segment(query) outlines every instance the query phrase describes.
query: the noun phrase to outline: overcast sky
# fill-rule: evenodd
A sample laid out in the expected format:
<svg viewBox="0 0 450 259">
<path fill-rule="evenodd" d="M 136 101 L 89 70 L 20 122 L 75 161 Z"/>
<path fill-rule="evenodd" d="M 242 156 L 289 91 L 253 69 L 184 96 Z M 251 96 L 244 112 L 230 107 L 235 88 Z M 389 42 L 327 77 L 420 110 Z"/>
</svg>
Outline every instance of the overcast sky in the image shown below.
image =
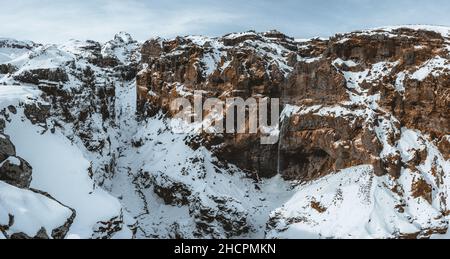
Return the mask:
<svg viewBox="0 0 450 259">
<path fill-rule="evenodd" d="M 264 31 L 276 29 L 298 38 L 307 38 L 317 36 L 329 36 L 335 33 L 390 25 L 411 24 L 423 24 L 450 25 L 450 1 L 444 0 L 278 0 L 140 0 L 0 0 L 0 36 L 21 39 L 29 39 L 37 42 L 60 43 L 72 38 L 105 41 L 111 39 L 116 32 L 127 31 L 136 39 L 143 40 L 156 36 L 169 37 L 188 34 L 218 36 L 230 32 L 251 30 Z"/>
</svg>

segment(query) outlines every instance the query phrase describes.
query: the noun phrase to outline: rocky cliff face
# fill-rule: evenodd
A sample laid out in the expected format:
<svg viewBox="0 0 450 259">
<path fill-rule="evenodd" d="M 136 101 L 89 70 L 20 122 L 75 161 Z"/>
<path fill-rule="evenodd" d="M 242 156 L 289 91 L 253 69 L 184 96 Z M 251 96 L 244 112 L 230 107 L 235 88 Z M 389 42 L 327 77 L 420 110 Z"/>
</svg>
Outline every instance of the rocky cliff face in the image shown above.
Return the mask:
<svg viewBox="0 0 450 259">
<path fill-rule="evenodd" d="M 0 228 L 5 237 L 105 238 L 122 237 L 153 238 L 294 238 L 311 237 L 334 238 L 427 238 L 435 234 L 445 234 L 448 229 L 450 178 L 449 145 L 450 31 L 443 27 L 410 26 L 348 33 L 325 39 L 297 40 L 276 31 L 236 33 L 217 38 L 190 36 L 170 40 L 154 39 L 140 44 L 123 32 L 107 43 L 73 41 L 63 45 L 44 45 L 0 39 L 0 84 L 1 124 L 4 128 L 0 140 L 0 183 L 25 195 L 42 195 L 36 188 L 51 194 L 43 196 L 61 206 L 58 213 L 39 210 L 41 214 L 62 215 L 50 225 L 34 224 L 34 229 L 14 229 L 10 219 L 15 216 L 14 204 L 3 198 L 0 202 L 10 204 L 10 213 L 0 216 Z M 201 131 L 175 135 L 169 126 L 174 123 L 171 102 L 179 96 L 194 100 L 194 91 L 201 91 L 204 99 L 211 97 L 221 100 L 232 97 L 261 99 L 267 97 L 280 99 L 281 120 L 270 131 L 257 134 L 208 134 Z M 259 138 L 265 134 L 277 134 L 278 141 L 271 145 L 262 145 Z M 45 166 L 46 162 L 68 173 L 63 178 Z M 67 178 L 84 188 L 63 190 L 69 183 Z M 105 204 L 93 213 L 88 208 L 96 204 Z"/>
<path fill-rule="evenodd" d="M 287 179 L 311 180 L 323 174 L 361 164 L 373 164 L 377 176 L 389 173 L 394 176 L 400 175 L 400 157 L 380 158 L 383 142 L 376 134 L 375 128 L 384 115 L 395 118 L 399 125 L 391 125 L 397 128 L 406 127 L 420 130 L 441 142 L 445 141 L 448 130 L 448 117 L 445 112 L 448 107 L 448 68 L 446 39 L 439 32 L 398 28 L 388 32 L 384 30 L 337 35 L 329 40 L 314 40 L 298 42 L 278 32 L 233 34 L 215 39 L 193 37 L 181 38 L 172 41 L 152 40 L 145 43 L 142 48 L 143 57 L 141 61 L 144 68 L 137 76 L 138 97 L 141 104 L 149 101 L 151 109 L 169 111 L 169 103 L 176 98 L 192 94 L 194 90 L 204 90 L 206 98 L 250 97 L 263 96 L 282 99 L 281 105 L 289 115 L 284 118 L 280 140 L 281 145 L 272 147 L 261 147 L 253 136 L 225 136 L 221 140 L 214 139 L 215 143 L 223 144 L 218 156 L 243 168 L 257 172 L 262 176 L 272 176 L 279 172 Z M 438 75 L 428 77 L 427 71 L 416 71 L 426 73 L 419 78 L 406 76 L 423 65 L 422 69 L 437 70 Z M 351 114 L 341 115 L 335 113 L 340 109 L 347 110 Z M 281 149 L 280 163 L 268 158 L 276 157 Z M 391 141 L 396 143 L 395 136 L 387 136 Z"/>
</svg>

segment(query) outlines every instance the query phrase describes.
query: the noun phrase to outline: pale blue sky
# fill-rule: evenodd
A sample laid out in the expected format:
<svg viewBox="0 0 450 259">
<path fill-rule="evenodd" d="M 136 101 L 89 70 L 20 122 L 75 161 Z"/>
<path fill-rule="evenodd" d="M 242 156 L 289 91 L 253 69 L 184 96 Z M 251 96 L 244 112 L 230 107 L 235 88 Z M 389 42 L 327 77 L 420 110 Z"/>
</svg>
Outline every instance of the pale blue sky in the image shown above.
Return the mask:
<svg viewBox="0 0 450 259">
<path fill-rule="evenodd" d="M 329 36 L 336 33 L 383 26 L 387 25 L 416 24 L 450 25 L 450 0 L 435 0 L 431 1 L 417 0 L 281 0 L 274 1 L 262 0 L 155 0 L 45 0 L 0 0 L 0 37 L 7 37 L 33 40 L 39 42 L 63 42 L 72 38 L 105 41 L 112 38 L 117 31 L 129 31 L 137 40 L 144 40 L 154 36 L 171 37 L 178 35 L 197 34 L 217 36 L 230 32 L 251 30 L 264 31 L 271 29 L 277 29 L 297 38 L 307 38 L 315 36 Z"/>
</svg>

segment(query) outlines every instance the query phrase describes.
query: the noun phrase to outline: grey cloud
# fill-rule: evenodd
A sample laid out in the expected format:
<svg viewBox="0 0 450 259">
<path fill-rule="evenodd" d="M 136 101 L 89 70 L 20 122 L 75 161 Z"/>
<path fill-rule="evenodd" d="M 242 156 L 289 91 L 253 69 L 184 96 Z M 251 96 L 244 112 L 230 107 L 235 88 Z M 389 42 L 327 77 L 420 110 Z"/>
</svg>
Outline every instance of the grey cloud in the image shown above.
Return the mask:
<svg viewBox="0 0 450 259">
<path fill-rule="evenodd" d="M 276 1 L 262 0 L 230 0 L 226 1 L 212 0 L 193 0 L 189 1 L 173 0 L 149 0 L 145 1 L 131 0 L 126 1 L 120 0 L 23 0 L 9 1 L 3 0 L 1 4 L 0 26 L 0 36 L 34 40 L 40 42 L 62 42 L 72 38 L 106 41 L 119 31 L 129 31 L 136 39 L 143 40 L 155 36 L 170 37 L 189 34 L 201 34 L 216 36 L 229 32 L 253 29 L 259 31 L 277 29 L 295 37 L 303 38 L 317 36 L 328 36 L 334 33 L 389 25 L 410 24 L 427 24 L 450 25 L 450 3 L 446 0 L 425 1 L 413 0 L 303 0 L 280 0 Z"/>
</svg>

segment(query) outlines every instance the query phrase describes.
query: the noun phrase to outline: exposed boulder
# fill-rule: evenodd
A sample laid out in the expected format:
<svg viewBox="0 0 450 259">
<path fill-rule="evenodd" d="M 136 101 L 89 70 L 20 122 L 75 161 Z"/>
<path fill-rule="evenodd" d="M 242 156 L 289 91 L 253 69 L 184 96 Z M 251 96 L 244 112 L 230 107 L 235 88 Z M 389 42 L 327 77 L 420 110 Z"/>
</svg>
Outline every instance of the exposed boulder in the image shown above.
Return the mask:
<svg viewBox="0 0 450 259">
<path fill-rule="evenodd" d="M 12 156 L 16 155 L 15 147 L 8 136 L 0 133 L 0 162 L 2 162 L 9 157 Z"/>
<path fill-rule="evenodd" d="M 19 157 L 14 156 L 10 156 L 4 161 L 0 165 L 0 180 L 19 188 L 29 188 L 32 178 L 32 167 L 23 159 Z"/>
</svg>

